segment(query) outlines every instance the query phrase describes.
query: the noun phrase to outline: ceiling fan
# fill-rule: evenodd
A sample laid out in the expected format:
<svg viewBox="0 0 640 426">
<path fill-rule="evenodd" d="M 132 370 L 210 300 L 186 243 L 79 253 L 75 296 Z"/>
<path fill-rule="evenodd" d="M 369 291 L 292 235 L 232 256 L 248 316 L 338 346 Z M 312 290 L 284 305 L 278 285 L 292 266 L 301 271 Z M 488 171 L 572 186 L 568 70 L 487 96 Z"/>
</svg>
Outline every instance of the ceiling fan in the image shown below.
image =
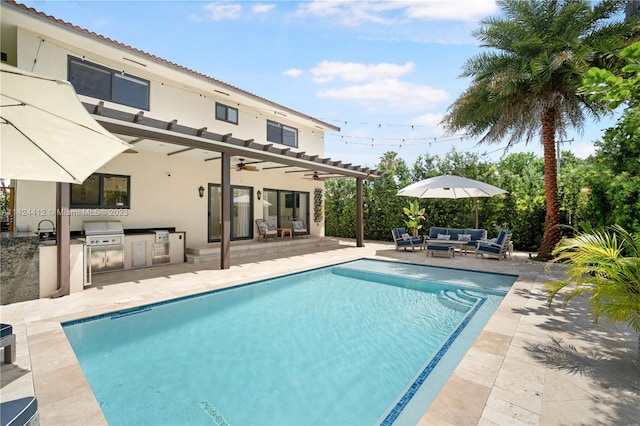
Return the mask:
<svg viewBox="0 0 640 426">
<path fill-rule="evenodd" d="M 325 178 L 320 176 L 317 171 L 314 171 L 313 174 L 305 174 L 305 176 L 312 176 L 308 178 L 306 178 L 307 180 L 324 181 L 325 179 Z"/>
<path fill-rule="evenodd" d="M 240 162 L 241 163 L 238 163 L 236 167 L 237 171 L 244 171 L 242 170 L 249 171 L 259 171 L 259 169 L 257 167 L 250 165 L 244 163 L 244 158 L 239 158 Z"/>
</svg>

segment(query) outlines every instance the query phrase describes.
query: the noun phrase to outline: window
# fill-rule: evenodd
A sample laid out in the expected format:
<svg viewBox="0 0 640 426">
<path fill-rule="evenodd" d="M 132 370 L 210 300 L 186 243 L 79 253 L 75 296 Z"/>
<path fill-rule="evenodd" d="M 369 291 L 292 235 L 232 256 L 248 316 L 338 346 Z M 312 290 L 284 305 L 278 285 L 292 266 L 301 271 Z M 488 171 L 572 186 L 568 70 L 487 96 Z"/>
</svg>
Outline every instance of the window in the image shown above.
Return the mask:
<svg viewBox="0 0 640 426">
<path fill-rule="evenodd" d="M 219 120 L 224 121 L 235 124 L 238 124 L 238 109 L 231 107 L 218 103 L 216 103 L 216 119 Z"/>
<path fill-rule="evenodd" d="M 111 175 L 95 173 L 90 176 L 81 184 L 74 184 L 71 188 L 71 198 L 70 202 L 71 208 L 130 208 L 130 176 Z"/>
<path fill-rule="evenodd" d="M 68 71 L 68 78 L 78 94 L 86 95 L 102 100 L 109 101 L 142 109 L 149 110 L 149 82 L 139 78 L 95 64 L 75 58 L 69 56 Z"/>
<path fill-rule="evenodd" d="M 297 147 L 297 135 L 298 129 L 278 123 L 273 121 L 267 120 L 267 141 L 282 144 L 293 147 Z"/>
</svg>

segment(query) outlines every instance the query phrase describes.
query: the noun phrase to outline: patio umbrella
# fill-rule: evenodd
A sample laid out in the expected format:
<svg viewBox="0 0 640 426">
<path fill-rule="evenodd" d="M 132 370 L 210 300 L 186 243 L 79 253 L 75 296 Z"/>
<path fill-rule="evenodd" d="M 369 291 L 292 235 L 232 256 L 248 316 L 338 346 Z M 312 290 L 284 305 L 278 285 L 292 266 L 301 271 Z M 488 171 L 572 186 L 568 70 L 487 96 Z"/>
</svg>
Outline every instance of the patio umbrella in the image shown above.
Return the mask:
<svg viewBox="0 0 640 426">
<path fill-rule="evenodd" d="M 71 84 L 67 82 L 43 77 L 1 63 L 0 110 L 0 177 L 16 179 L 61 182 L 80 183 L 109 160 L 130 147 L 129 145 L 108 132 L 93 119 L 81 104 Z"/>
<path fill-rule="evenodd" d="M 500 194 L 507 193 L 507 191 L 483 182 L 459 176 L 448 174 L 443 175 L 430 178 L 414 183 L 398 191 L 397 196 L 406 196 L 420 198 L 449 198 L 453 199 L 462 198 L 473 198 L 475 201 L 475 225 L 478 229 L 478 197 L 490 197 Z"/>
</svg>

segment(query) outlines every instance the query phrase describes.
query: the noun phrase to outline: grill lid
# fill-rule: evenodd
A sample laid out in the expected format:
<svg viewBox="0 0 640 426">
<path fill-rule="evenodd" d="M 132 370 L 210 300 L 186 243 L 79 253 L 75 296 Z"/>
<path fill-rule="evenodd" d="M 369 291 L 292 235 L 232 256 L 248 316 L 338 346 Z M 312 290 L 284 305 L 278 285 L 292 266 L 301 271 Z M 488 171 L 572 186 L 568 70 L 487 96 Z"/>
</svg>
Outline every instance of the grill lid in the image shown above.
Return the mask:
<svg viewBox="0 0 640 426">
<path fill-rule="evenodd" d="M 124 234 L 122 223 L 119 221 L 90 221 L 88 222 L 83 222 L 83 227 L 85 236 L 104 235 L 111 235 Z"/>
</svg>

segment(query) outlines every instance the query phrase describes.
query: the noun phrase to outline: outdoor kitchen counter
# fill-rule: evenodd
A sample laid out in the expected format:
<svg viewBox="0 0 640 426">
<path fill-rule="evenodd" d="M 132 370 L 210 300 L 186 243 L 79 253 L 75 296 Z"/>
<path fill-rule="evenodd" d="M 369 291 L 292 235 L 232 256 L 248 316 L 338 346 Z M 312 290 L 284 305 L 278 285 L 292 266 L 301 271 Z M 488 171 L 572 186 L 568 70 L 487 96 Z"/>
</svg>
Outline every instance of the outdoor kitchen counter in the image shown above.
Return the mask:
<svg viewBox="0 0 640 426">
<path fill-rule="evenodd" d="M 1 232 L 0 237 L 0 262 L 2 266 L 0 276 L 0 304 L 4 305 L 29 300 L 37 299 L 41 297 L 48 297 L 49 294 L 42 294 L 41 287 L 41 274 L 45 273 L 56 277 L 55 269 L 51 272 L 42 264 L 43 248 L 45 255 L 48 250 L 53 250 L 55 263 L 55 240 L 41 241 L 35 232 Z M 71 239 L 72 252 L 82 252 L 82 241 L 75 239 Z"/>
</svg>

